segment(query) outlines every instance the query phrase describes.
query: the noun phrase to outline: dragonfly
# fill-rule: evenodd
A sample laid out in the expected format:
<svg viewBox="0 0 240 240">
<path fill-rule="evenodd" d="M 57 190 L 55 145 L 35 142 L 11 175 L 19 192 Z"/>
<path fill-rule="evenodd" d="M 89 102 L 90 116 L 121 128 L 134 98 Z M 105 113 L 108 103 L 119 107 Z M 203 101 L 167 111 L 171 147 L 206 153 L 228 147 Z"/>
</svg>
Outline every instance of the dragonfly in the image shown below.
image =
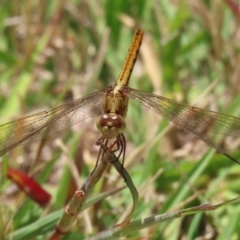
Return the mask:
<svg viewBox="0 0 240 240">
<path fill-rule="evenodd" d="M 133 89 L 128 86 L 132 71 L 138 56 L 144 33 L 142 29 L 136 29 L 134 36 L 120 74 L 114 86 L 109 86 L 102 90 L 97 91 L 78 99 L 67 102 L 60 106 L 48 111 L 41 112 L 4 124 L 0 126 L 0 157 L 17 146 L 50 137 L 74 124 L 81 122 L 92 116 L 95 108 L 102 106 L 102 114 L 98 119 L 96 125 L 101 134 L 98 142 L 102 145 L 107 146 L 109 140 L 115 140 L 114 144 L 118 145 L 119 155 L 123 155 L 123 165 L 124 161 L 126 148 L 126 140 L 124 136 L 124 131 L 126 127 L 125 117 L 126 117 L 129 99 L 133 99 L 148 108 L 154 111 L 177 126 L 180 127 L 193 134 L 198 138 L 230 159 L 240 164 L 238 160 L 229 155 L 224 149 L 212 141 L 206 132 L 236 137 L 240 137 L 240 119 L 236 117 L 183 104 L 161 96 Z"/>
</svg>

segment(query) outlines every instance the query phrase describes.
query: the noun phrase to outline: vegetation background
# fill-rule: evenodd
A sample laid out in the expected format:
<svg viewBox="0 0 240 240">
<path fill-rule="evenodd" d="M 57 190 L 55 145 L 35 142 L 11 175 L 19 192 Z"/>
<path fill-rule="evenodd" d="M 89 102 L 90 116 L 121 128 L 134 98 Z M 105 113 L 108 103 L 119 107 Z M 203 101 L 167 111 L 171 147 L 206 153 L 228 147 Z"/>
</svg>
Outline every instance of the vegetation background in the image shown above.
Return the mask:
<svg viewBox="0 0 240 240">
<path fill-rule="evenodd" d="M 142 48 L 131 78 L 130 87 L 156 94 L 178 101 L 240 117 L 240 86 L 239 82 L 240 70 L 240 1 L 220 0 L 203 1 L 193 0 L 161 0 L 147 1 L 121 0 L 79 1 L 75 0 L 41 1 L 3 1 L 0 10 L 0 60 L 0 119 L 1 123 L 60 105 L 65 99 L 78 98 L 112 84 L 119 74 L 136 27 L 145 31 Z M 153 112 L 131 101 L 126 122 L 127 153 L 125 166 L 139 192 L 140 198 L 134 220 L 157 214 L 207 203 L 217 204 L 238 196 L 240 192 L 239 180 L 240 166 L 213 150 L 190 134 L 174 126 Z M 95 117 L 77 125 L 48 141 L 39 142 L 16 148 L 5 157 L 9 165 L 28 174 L 38 181 L 52 195 L 51 206 L 43 210 L 7 179 L 0 187 L 1 239 L 13 232 L 29 225 L 40 218 L 48 220 L 48 214 L 63 208 L 75 188 L 66 161 L 66 155 L 56 143 L 58 137 L 67 148 L 68 154 L 76 163 L 80 176 L 78 181 L 82 183 L 95 166 L 98 149 L 94 144 L 100 136 L 95 126 Z M 131 235 L 128 239 L 240 239 L 240 204 L 233 204 L 221 209 L 207 213 L 190 216 L 156 225 Z M 115 225 L 128 210 L 132 203 L 129 191 L 126 189 L 87 209 L 81 216 L 64 239 L 82 239 Z M 124 182 L 112 167 L 105 175 L 105 179 L 97 185 L 94 195 L 117 186 L 124 186 Z M 217 136 L 216 141 L 234 157 L 240 159 L 240 139 L 235 139 L 224 136 Z M 46 239 L 53 230 L 41 227 L 33 239 Z M 100 115 L 100 109 L 96 109 L 96 115 Z"/>
</svg>

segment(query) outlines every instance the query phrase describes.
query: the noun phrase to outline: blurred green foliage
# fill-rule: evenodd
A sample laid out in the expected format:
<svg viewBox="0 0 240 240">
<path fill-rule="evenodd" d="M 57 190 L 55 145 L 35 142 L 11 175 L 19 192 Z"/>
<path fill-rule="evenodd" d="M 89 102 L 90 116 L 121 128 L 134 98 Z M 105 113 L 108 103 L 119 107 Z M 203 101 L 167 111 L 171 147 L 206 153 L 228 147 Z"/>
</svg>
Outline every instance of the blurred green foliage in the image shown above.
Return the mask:
<svg viewBox="0 0 240 240">
<path fill-rule="evenodd" d="M 18 1 L 2 1 L 0 11 L 0 119 L 0 123 L 59 105 L 66 99 L 80 97 L 114 83 L 121 70 L 132 37 L 136 28 L 145 30 L 144 42 L 130 82 L 130 86 L 147 92 L 159 94 L 172 99 L 237 116 L 240 115 L 239 82 L 240 48 L 239 17 L 230 5 L 230 1 L 181 1 L 108 0 L 92 1 L 78 0 L 63 1 Z M 216 203 L 222 202 L 239 195 L 240 189 L 238 183 L 240 168 L 224 156 L 214 152 L 191 135 L 173 126 L 150 111 L 135 103 L 130 102 L 127 119 L 127 148 L 126 167 L 141 195 L 135 219 L 147 217 L 155 213 L 162 213 L 175 209 L 202 204 L 207 202 Z M 53 196 L 51 207 L 48 211 L 42 210 L 16 190 L 11 190 L 11 182 L 5 181 L 1 186 L 0 209 L 1 216 L 0 227 L 2 240 L 8 234 L 28 225 L 41 217 L 47 223 L 22 236 L 37 236 L 33 239 L 45 239 L 51 232 L 49 214 L 64 205 L 70 195 L 69 173 L 63 160 L 65 155 L 51 141 L 43 143 L 46 148 L 39 148 L 37 143 L 17 148 L 7 156 L 9 164 L 30 174 L 40 181 Z M 228 207 L 212 212 L 169 222 L 133 234 L 133 239 L 195 239 L 200 238 L 207 239 L 240 239 L 239 225 L 240 221 L 240 205 L 229 205 Z M 68 147 L 70 155 L 77 163 L 81 181 L 91 172 L 94 167 L 98 149 L 94 144 L 100 136 L 95 127 L 94 118 L 91 123 L 82 124 L 61 137 Z M 73 227 L 68 239 L 78 233 L 86 236 L 97 233 L 114 225 L 132 203 L 128 191 L 124 190 L 89 210 L 88 214 L 92 222 L 91 227 L 87 228 L 84 221 L 80 220 Z M 236 158 L 240 157 L 239 140 L 223 137 L 217 141 Z M 117 178 L 117 174 L 112 168 L 109 179 L 108 174 L 95 193 L 125 184 L 121 180 L 112 185 L 111 178 Z M 81 132 L 81 140 L 76 141 Z M 100 110 L 96 109 L 96 113 L 100 114 Z M 162 173 L 157 175 L 162 168 Z"/>
</svg>

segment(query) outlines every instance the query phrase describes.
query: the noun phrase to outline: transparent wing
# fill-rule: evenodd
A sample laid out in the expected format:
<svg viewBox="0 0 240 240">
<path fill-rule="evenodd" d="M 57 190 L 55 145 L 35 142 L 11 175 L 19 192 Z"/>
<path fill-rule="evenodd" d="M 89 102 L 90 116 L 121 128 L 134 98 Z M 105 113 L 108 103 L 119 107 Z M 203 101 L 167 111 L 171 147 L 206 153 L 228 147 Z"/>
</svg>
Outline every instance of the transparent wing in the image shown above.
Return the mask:
<svg viewBox="0 0 240 240">
<path fill-rule="evenodd" d="M 0 156 L 1 156 L 18 145 L 27 143 L 49 137 L 55 134 L 60 131 L 65 129 L 70 126 L 80 122 L 91 116 L 93 112 L 93 108 L 95 108 L 102 103 L 101 99 L 102 100 L 106 90 L 101 90 L 80 98 L 66 103 L 49 111 L 45 111 L 1 125 L 0 126 Z"/>
<path fill-rule="evenodd" d="M 240 119 L 235 117 L 208 110 L 203 109 L 189 106 L 185 104 L 178 103 L 174 101 L 160 96 L 139 91 L 131 88 L 127 88 L 124 92 L 126 95 L 140 102 L 147 107 L 151 109 L 176 125 L 181 127 L 197 136 L 200 139 L 209 145 L 225 155 L 234 161 L 240 164 L 237 160 L 228 155 L 224 150 L 210 140 L 211 139 L 207 136 L 207 132 L 228 135 L 236 137 L 240 137 Z"/>
</svg>

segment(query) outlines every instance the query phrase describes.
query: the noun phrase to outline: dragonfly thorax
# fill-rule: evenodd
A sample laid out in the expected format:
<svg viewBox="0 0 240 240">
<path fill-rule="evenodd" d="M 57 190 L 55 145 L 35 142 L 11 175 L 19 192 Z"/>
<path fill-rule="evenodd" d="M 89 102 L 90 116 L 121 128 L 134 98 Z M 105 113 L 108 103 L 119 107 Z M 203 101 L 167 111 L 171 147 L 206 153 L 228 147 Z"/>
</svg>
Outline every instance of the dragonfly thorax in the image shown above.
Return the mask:
<svg viewBox="0 0 240 240">
<path fill-rule="evenodd" d="M 121 133 L 124 131 L 126 125 L 125 122 L 124 118 L 121 115 L 117 114 L 103 114 L 98 120 L 96 124 L 98 129 L 102 134 L 105 137 L 109 139 L 115 138 L 116 137 Z"/>
</svg>

